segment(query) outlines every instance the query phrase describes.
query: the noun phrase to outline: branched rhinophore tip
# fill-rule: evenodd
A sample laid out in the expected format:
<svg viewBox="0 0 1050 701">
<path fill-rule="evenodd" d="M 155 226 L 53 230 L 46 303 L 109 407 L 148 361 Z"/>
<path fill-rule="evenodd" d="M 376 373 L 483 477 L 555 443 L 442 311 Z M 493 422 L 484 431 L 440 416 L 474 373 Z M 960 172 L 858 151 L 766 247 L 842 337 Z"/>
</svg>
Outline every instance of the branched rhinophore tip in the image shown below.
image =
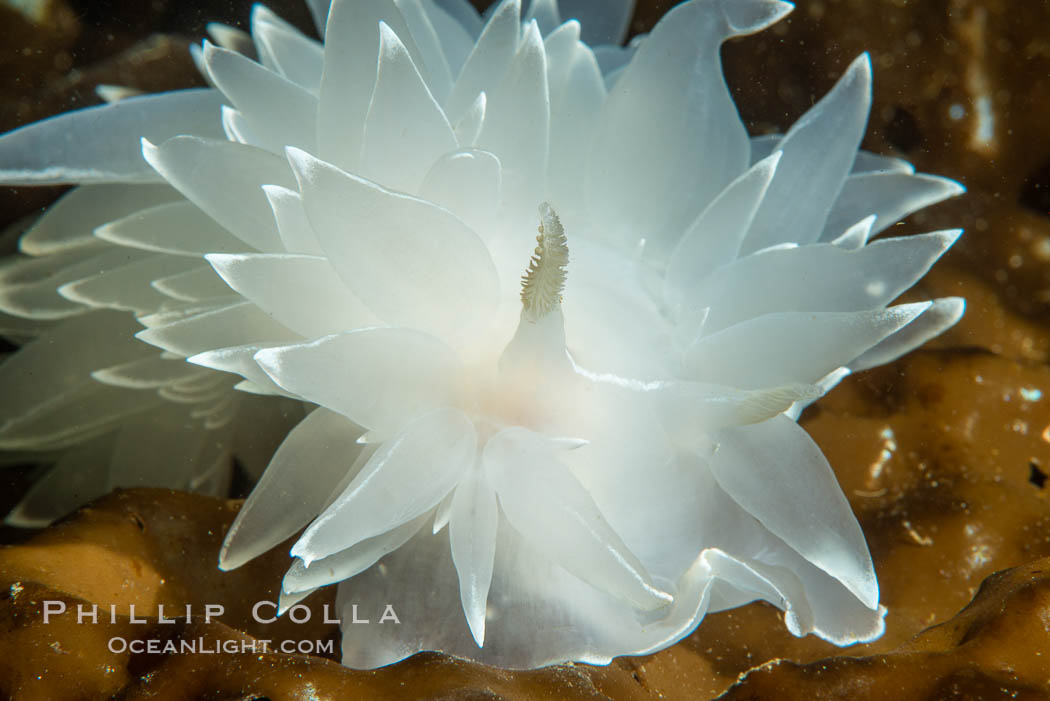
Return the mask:
<svg viewBox="0 0 1050 701">
<path fill-rule="evenodd" d="M 521 298 L 525 315 L 533 321 L 542 318 L 560 306 L 566 278 L 566 268 L 569 259 L 566 239 L 563 228 L 557 215 L 549 203 L 545 202 L 540 205 L 540 224 L 538 228 L 537 245 L 526 272 L 522 277 L 522 285 Z"/>
</svg>

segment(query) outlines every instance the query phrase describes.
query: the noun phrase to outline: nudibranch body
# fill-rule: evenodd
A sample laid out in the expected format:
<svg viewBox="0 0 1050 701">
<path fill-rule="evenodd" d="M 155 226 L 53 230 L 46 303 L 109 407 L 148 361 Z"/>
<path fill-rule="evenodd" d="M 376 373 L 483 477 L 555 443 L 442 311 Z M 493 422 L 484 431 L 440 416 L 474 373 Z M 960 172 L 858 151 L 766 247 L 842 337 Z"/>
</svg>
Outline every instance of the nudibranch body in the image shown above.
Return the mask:
<svg viewBox="0 0 1050 701">
<path fill-rule="evenodd" d="M 502 0 L 482 17 L 464 0 L 308 0 L 325 43 L 314 41 L 257 4 L 250 35 L 219 28 L 195 55 L 212 88 L 126 98 L 35 124 L 0 137 L 0 181 L 20 184 L 79 183 L 22 237 L 22 255 L 0 267 L 1 328 L 29 343 L 0 367 L 8 403 L 0 417 L 0 447 L 57 454 L 57 464 L 9 519 L 41 521 L 75 505 L 77 475 L 110 487 L 142 481 L 221 492 L 232 455 L 267 466 L 225 538 L 219 566 L 233 569 L 299 533 L 282 587 L 283 610 L 320 587 L 338 583 L 340 607 L 395 608 L 400 624 L 344 627 L 343 662 L 371 668 L 429 649 L 514 668 L 574 660 L 598 663 L 666 647 L 692 632 L 707 613 L 761 599 L 783 609 L 788 630 L 846 645 L 881 635 L 884 611 L 865 539 L 824 456 L 794 418 L 847 374 L 897 358 L 952 325 L 963 312 L 958 298 L 891 306 L 958 237 L 957 230 L 897 238 L 877 236 L 910 212 L 962 192 L 956 182 L 918 173 L 901 160 L 858 151 L 872 100 L 869 57 L 854 60 L 834 88 L 783 135 L 749 137 L 722 78 L 718 47 L 727 39 L 763 30 L 792 9 L 781 0 L 690 0 L 671 9 L 650 34 L 622 46 L 633 3 L 623 0 Z M 264 434 L 282 442 L 274 453 L 250 450 Z"/>
</svg>

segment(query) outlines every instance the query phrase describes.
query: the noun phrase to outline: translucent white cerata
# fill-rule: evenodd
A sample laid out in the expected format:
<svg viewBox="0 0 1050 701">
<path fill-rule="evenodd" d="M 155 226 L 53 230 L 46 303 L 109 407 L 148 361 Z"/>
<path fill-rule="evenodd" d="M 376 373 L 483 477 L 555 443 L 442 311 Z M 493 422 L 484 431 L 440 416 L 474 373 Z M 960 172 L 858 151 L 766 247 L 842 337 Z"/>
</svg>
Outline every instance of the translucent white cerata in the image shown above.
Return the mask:
<svg viewBox="0 0 1050 701">
<path fill-rule="evenodd" d="M 30 125 L 0 139 L 0 178 L 9 184 L 80 183 L 22 236 L 22 255 L 0 268 L 1 327 L 27 344 L 0 368 L 5 397 L 0 445 L 14 451 L 48 451 L 58 463 L 10 518 L 16 523 L 51 518 L 89 490 L 140 481 L 221 491 L 233 452 L 243 460 L 267 440 L 283 440 L 227 535 L 219 566 L 231 570 L 300 532 L 283 585 L 282 608 L 333 582 L 346 620 L 393 605 L 400 624 L 344 625 L 344 664 L 369 669 L 429 649 L 510 667 L 531 667 L 568 660 L 595 662 L 662 649 L 693 631 L 705 614 L 762 599 L 782 609 L 788 630 L 846 645 L 880 636 L 885 612 L 863 534 L 819 449 L 795 421 L 799 411 L 850 372 L 893 360 L 953 324 L 963 312 L 960 299 L 886 306 L 918 280 L 960 232 L 873 238 L 916 209 L 962 192 L 954 182 L 918 173 L 901 160 L 858 151 L 872 99 L 869 57 L 857 57 L 832 90 L 783 135 L 748 137 L 722 77 L 718 49 L 725 39 L 762 30 L 792 10 L 780 0 L 691 0 L 673 8 L 651 32 L 622 48 L 631 0 L 503 0 L 482 17 L 460 0 L 308 0 L 326 42 L 318 44 L 257 4 L 250 35 L 219 25 L 195 55 L 211 87 L 142 97 L 107 88 L 112 103 Z"/>
</svg>

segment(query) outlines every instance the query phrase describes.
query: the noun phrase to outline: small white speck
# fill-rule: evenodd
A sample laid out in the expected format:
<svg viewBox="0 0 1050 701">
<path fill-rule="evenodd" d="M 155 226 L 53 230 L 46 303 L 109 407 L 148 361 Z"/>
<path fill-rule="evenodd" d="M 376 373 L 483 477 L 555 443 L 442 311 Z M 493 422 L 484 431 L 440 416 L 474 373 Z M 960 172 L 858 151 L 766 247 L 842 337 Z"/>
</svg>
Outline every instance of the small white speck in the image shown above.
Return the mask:
<svg viewBox="0 0 1050 701">
<path fill-rule="evenodd" d="M 873 482 L 877 481 L 882 475 L 885 465 L 892 457 L 897 448 L 897 444 L 894 433 L 891 427 L 887 426 L 880 431 L 880 436 L 883 441 L 883 447 L 879 456 L 870 467 L 869 472 L 869 479 Z"/>
<path fill-rule="evenodd" d="M 949 115 L 952 120 L 958 121 L 964 118 L 966 111 L 962 104 L 958 103 L 953 103 L 949 108 Z"/>
<path fill-rule="evenodd" d="M 1034 388 L 1020 388 L 1019 392 L 1022 398 L 1026 401 L 1032 402 L 1040 400 L 1042 396 L 1041 390 Z"/>
<path fill-rule="evenodd" d="M 969 558 L 969 563 L 972 569 L 977 569 L 987 564 L 991 559 L 991 548 L 986 544 L 982 543 L 972 547 Z"/>
</svg>

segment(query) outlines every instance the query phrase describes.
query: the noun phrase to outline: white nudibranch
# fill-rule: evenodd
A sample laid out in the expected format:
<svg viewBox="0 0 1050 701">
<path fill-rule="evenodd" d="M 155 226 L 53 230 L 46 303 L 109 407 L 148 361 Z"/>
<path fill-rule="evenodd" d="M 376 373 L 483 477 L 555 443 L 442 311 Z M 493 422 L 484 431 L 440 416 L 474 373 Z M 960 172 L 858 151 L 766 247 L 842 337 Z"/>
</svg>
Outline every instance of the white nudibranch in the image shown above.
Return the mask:
<svg viewBox="0 0 1050 701">
<path fill-rule="evenodd" d="M 864 535 L 821 450 L 794 420 L 795 411 L 852 372 L 892 361 L 950 327 L 963 313 L 959 298 L 890 306 L 955 242 L 957 230 L 893 238 L 894 222 L 963 190 L 950 180 L 920 173 L 899 159 L 859 151 L 871 104 L 871 65 L 866 54 L 853 61 L 833 89 L 782 135 L 749 136 L 721 73 L 720 45 L 773 24 L 793 8 L 781 0 L 688 0 L 624 48 L 634 0 L 502 0 L 483 17 L 465 0 L 308 0 L 323 45 L 256 3 L 250 31 L 217 31 L 194 56 L 211 87 L 142 96 L 103 89 L 114 102 L 35 123 L 0 137 L 0 184 L 77 184 L 22 235 L 18 255 L 0 265 L 0 333 L 25 344 L 0 362 L 0 450 L 33 450 L 54 464 L 8 517 L 10 524 L 40 525 L 115 487 L 148 484 L 226 495 L 234 456 L 259 480 L 225 536 L 218 564 L 231 570 L 295 538 L 281 593 L 281 611 L 322 587 L 336 584 L 344 665 L 375 668 L 429 649 L 515 669 L 655 652 L 693 633 L 706 614 L 762 599 L 783 610 L 787 630 L 844 645 L 875 639 L 885 630 L 878 585 Z M 357 611 L 382 611 L 393 606 L 400 624 L 351 625 Z M 522 275 L 537 203 L 544 199 L 535 252 Z"/>
</svg>

